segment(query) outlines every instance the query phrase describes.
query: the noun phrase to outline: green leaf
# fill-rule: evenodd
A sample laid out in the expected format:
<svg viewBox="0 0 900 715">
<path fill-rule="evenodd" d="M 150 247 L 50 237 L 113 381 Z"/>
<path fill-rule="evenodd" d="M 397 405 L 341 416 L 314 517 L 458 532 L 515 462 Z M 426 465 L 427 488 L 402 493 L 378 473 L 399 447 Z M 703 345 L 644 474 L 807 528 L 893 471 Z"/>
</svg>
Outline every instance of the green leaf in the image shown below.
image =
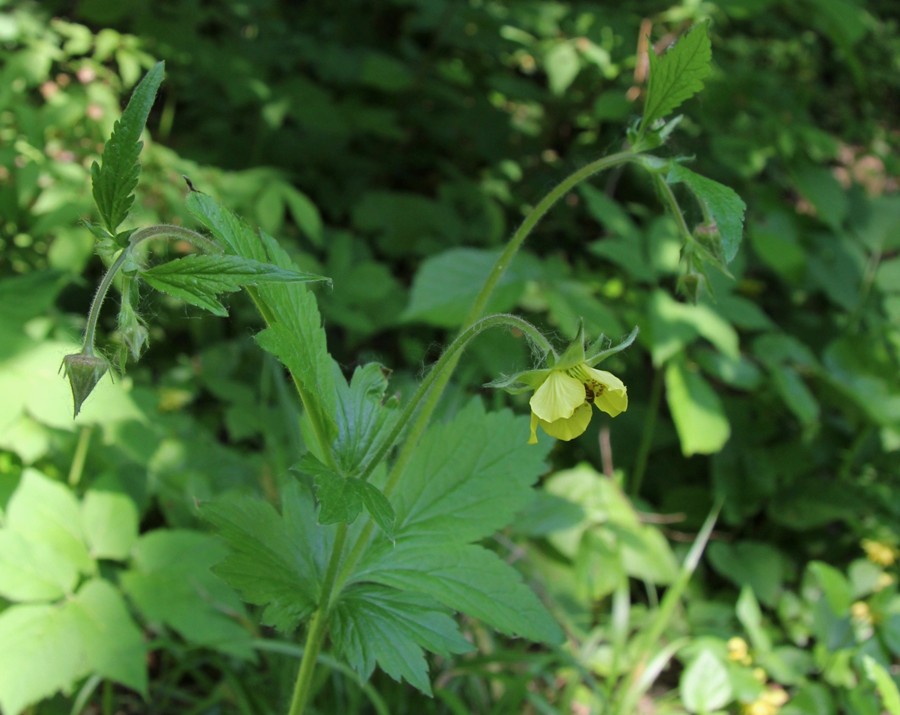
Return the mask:
<svg viewBox="0 0 900 715">
<path fill-rule="evenodd" d="M 364 680 L 370 676 L 376 664 L 395 680 L 405 680 L 424 693 L 431 694 L 423 648 L 444 656 L 471 651 L 473 646 L 459 634 L 456 623 L 436 601 L 424 596 L 370 584 L 364 584 L 350 588 L 342 594 L 333 614 L 331 635 L 337 651 Z"/>
<path fill-rule="evenodd" d="M 246 617 L 245 610 L 236 593 L 210 570 L 227 555 L 227 549 L 220 541 L 210 535 L 182 530 L 167 529 L 154 531 L 142 536 L 134 549 L 131 568 L 120 576 L 122 588 L 141 613 L 144 620 L 154 627 L 165 626 L 177 632 L 189 643 L 214 649 L 231 656 L 249 660 L 255 658 L 251 632 L 239 622 Z"/>
<path fill-rule="evenodd" d="M 162 264 L 141 272 L 141 276 L 151 287 L 224 317 L 228 312 L 215 297 L 220 293 L 237 291 L 244 286 L 266 283 L 303 283 L 327 280 L 323 277 L 292 269 L 285 269 L 274 265 L 232 255 L 191 255 Z"/>
<path fill-rule="evenodd" d="M 383 404 L 388 384 L 386 369 L 376 363 L 370 363 L 356 368 L 349 385 L 336 370 L 335 382 L 337 386 L 337 407 L 336 420 L 338 433 L 334 445 L 334 454 L 342 470 L 351 475 L 368 464 L 376 451 L 380 448 L 397 421 L 399 411 Z"/>
<path fill-rule="evenodd" d="M 581 68 L 578 54 L 571 41 L 563 40 L 552 47 L 545 55 L 544 62 L 551 92 L 556 95 L 562 95 L 575 79 Z"/>
<path fill-rule="evenodd" d="M 85 537 L 91 556 L 95 559 L 114 559 L 123 560 L 127 558 L 138 536 L 138 514 L 133 500 L 125 494 L 89 490 L 81 504 L 82 521 Z"/>
<path fill-rule="evenodd" d="M 680 440 L 682 452 L 686 456 L 697 454 L 712 454 L 719 451 L 730 438 L 730 425 L 720 400 L 710 385 L 696 369 L 691 369 L 681 358 L 669 362 L 665 370 L 666 399 Z"/>
<path fill-rule="evenodd" d="M 737 253 L 742 239 L 744 218 L 746 205 L 737 193 L 729 187 L 691 171 L 682 165 L 677 163 L 672 165 L 666 180 L 669 184 L 683 183 L 689 188 L 703 208 L 704 214 L 709 216 L 715 223 L 721 238 L 721 253 L 726 263 L 731 262 Z"/>
<path fill-rule="evenodd" d="M 544 459 L 552 446 L 551 442 L 525 447 L 529 419 L 506 410 L 487 414 L 479 400 L 472 400 L 451 422 L 432 426 L 423 437 L 399 482 L 393 497 L 397 518 L 396 532 L 398 537 L 433 535 L 449 541 L 461 543 L 480 539 L 507 525 L 532 499 L 533 493 L 530 487 L 545 470 Z"/>
<path fill-rule="evenodd" d="M 418 321 L 442 327 L 455 327 L 461 324 L 484 282 L 490 274 L 499 254 L 495 251 L 466 248 L 454 248 L 426 259 L 416 273 L 410 295 L 410 302 L 402 316 L 404 321 Z M 537 276 L 537 271 L 528 255 L 520 253 L 512 262 L 500 280 L 485 312 L 501 312 L 511 309 L 525 290 L 528 280 Z"/>
<path fill-rule="evenodd" d="M 59 691 L 70 690 L 81 678 L 92 674 L 121 683 L 144 694 L 147 684 L 145 660 L 146 651 L 141 632 L 131 619 L 122 598 L 107 581 L 93 580 L 86 583 L 75 597 L 56 606 L 42 605 L 14 605 L 0 613 L 0 692 L 0 708 L 7 713 L 18 713 L 24 708 Z"/>
<path fill-rule="evenodd" d="M 189 212 L 223 244 L 227 247 L 230 253 L 263 262 L 268 262 L 265 247 L 257 234 L 240 218 L 230 210 L 222 206 L 209 195 L 199 192 L 191 192 L 188 196 L 186 202 Z"/>
<path fill-rule="evenodd" d="M 712 566 L 723 576 L 739 586 L 749 586 L 757 598 L 766 605 L 774 606 L 783 589 L 784 573 L 784 563 L 782 554 L 779 550 L 763 542 L 745 540 L 733 544 L 717 541 L 710 544 L 707 555 Z"/>
<path fill-rule="evenodd" d="M 448 541 L 419 537 L 397 541 L 395 545 L 384 543 L 368 555 L 356 579 L 375 582 L 413 593 L 426 594 L 452 609 L 480 619 L 503 633 L 549 644 L 559 644 L 562 639 L 562 631 L 535 595 L 522 581 L 521 575 L 493 552 L 476 545 L 453 544 Z"/>
<path fill-rule="evenodd" d="M 874 683 L 881 697 L 883 706 L 890 715 L 900 715 L 900 690 L 888 671 L 870 655 L 863 655 L 863 663 L 867 677 Z"/>
<path fill-rule="evenodd" d="M 105 146 L 101 164 L 94 162 L 91 169 L 94 199 L 104 225 L 114 236 L 118 227 L 125 219 L 134 201 L 134 193 L 141 170 L 139 157 L 143 144 L 140 139 L 157 92 L 164 76 L 164 62 L 158 62 L 147 74 L 135 90 L 121 118 L 115 123 L 112 135 Z"/>
<path fill-rule="evenodd" d="M 683 704 L 690 713 L 710 713 L 723 707 L 731 701 L 733 693 L 727 670 L 724 664 L 709 650 L 704 650 L 688 664 L 680 679 L 679 690 Z"/>
<path fill-rule="evenodd" d="M 362 510 L 362 482 L 358 479 L 350 477 L 343 477 L 329 470 L 323 470 L 315 474 L 316 497 L 320 505 L 318 520 L 320 524 L 352 523 Z"/>
<path fill-rule="evenodd" d="M 680 38 L 676 45 L 659 57 L 651 50 L 649 54 L 650 72 L 641 130 L 649 128 L 657 119 L 664 118 L 685 101 L 702 90 L 704 81 L 711 72 L 711 47 L 706 22 L 693 27 L 690 31 Z"/>
<path fill-rule="evenodd" d="M 201 514 L 214 525 L 229 548 L 229 554 L 213 571 L 241 593 L 245 601 L 264 607 L 262 621 L 286 632 L 294 628 L 315 609 L 327 558 L 334 536 L 334 530 L 317 526 L 313 496 L 305 485 L 290 481 L 283 490 L 281 515 L 267 502 L 246 496 L 226 496 L 202 508 Z"/>
<path fill-rule="evenodd" d="M 24 602 L 54 601 L 74 591 L 79 575 L 78 569 L 72 561 L 48 544 L 25 537 L 9 529 L 0 530 L 0 597 L 13 601 Z"/>
<path fill-rule="evenodd" d="M 740 355 L 738 334 L 731 324 L 705 304 L 692 305 L 679 302 L 663 291 L 657 290 L 652 295 L 648 304 L 649 323 L 647 332 L 650 336 L 652 361 L 655 367 L 660 367 L 701 336 L 714 345 L 722 354 L 737 359 Z"/>
</svg>

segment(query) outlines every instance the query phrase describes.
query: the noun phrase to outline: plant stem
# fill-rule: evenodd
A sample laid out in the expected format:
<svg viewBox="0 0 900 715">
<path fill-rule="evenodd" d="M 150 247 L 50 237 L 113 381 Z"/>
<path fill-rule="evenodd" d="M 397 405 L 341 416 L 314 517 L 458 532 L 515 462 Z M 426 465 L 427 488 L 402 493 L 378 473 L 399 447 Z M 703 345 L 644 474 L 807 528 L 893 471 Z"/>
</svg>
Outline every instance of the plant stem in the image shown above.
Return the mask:
<svg viewBox="0 0 900 715">
<path fill-rule="evenodd" d="M 311 621 L 297 678 L 295 682 L 290 709 L 287 715 L 302 715 L 310 699 L 312 682 L 318 657 L 325 640 L 337 572 L 347 535 L 347 523 L 341 523 L 338 528 L 320 594 L 319 605 Z"/>
<path fill-rule="evenodd" d="M 89 444 L 93 429 L 92 425 L 86 425 L 81 428 L 69 472 L 68 477 L 68 482 L 70 486 L 76 486 L 80 481 L 83 471 L 88 451 Z"/>
<path fill-rule="evenodd" d="M 94 355 L 96 328 L 103 303 L 118 271 L 130 256 L 137 245 L 146 240 L 157 238 L 169 238 L 179 240 L 184 240 L 204 250 L 222 250 L 214 242 L 198 233 L 175 225 L 162 224 L 148 227 L 135 231 L 130 238 L 129 243 L 121 252 L 104 275 L 97 289 L 88 314 L 84 335 L 82 353 L 86 355 Z"/>
<path fill-rule="evenodd" d="M 639 495 L 645 473 L 661 399 L 662 393 L 662 375 L 661 368 L 653 371 L 653 376 L 647 414 L 645 418 L 641 439 L 638 447 L 628 492 L 633 499 Z"/>
</svg>

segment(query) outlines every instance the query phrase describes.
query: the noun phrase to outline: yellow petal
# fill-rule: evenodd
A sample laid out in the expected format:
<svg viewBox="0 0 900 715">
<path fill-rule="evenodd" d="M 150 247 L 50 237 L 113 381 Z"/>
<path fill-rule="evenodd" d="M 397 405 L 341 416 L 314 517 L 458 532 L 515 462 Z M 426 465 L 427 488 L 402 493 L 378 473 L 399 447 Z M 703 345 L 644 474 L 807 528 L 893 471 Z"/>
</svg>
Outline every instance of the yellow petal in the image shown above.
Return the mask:
<svg viewBox="0 0 900 715">
<path fill-rule="evenodd" d="M 551 422 L 540 420 L 540 425 L 547 434 L 557 439 L 568 441 L 573 439 L 584 433 L 591 419 L 592 411 L 590 404 L 583 402 L 573 413 L 570 417 L 556 420 Z"/>
<path fill-rule="evenodd" d="M 589 386 L 595 394 L 594 404 L 602 411 L 614 417 L 628 409 L 627 388 L 619 378 L 609 372 L 587 367 L 585 369 L 589 377 Z"/>
<path fill-rule="evenodd" d="M 535 392 L 529 401 L 533 413 L 542 420 L 551 423 L 561 419 L 569 418 L 579 406 L 585 403 L 585 389 L 582 382 L 562 371 L 551 371 L 547 378 Z"/>
</svg>

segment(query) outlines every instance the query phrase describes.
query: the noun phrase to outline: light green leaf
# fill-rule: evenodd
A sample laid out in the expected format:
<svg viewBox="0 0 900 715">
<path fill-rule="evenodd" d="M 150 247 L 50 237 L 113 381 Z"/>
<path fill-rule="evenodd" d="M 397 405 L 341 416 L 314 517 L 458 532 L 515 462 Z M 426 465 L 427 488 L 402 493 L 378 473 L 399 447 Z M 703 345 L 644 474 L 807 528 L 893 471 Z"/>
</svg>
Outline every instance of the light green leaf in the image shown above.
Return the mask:
<svg viewBox="0 0 900 715">
<path fill-rule="evenodd" d="M 240 218 L 230 210 L 222 206 L 209 195 L 199 192 L 191 192 L 188 196 L 186 202 L 189 211 L 203 226 L 207 228 L 220 243 L 227 247 L 230 253 L 262 262 L 267 262 L 266 250 L 256 233 Z"/>
<path fill-rule="evenodd" d="M 763 627 L 762 613 L 753 589 L 750 585 L 743 585 L 735 608 L 736 616 L 746 631 L 755 650 L 764 653 L 770 652 L 772 646 L 771 640 Z"/>
<path fill-rule="evenodd" d="M 551 92 L 557 95 L 562 95 L 575 79 L 580 70 L 580 62 L 578 54 L 571 41 L 564 40 L 554 45 L 545 55 L 544 62 Z"/>
<path fill-rule="evenodd" d="M 704 23 L 695 26 L 686 34 L 680 38 L 676 45 L 659 57 L 651 50 L 649 54 L 650 73 L 642 123 L 642 130 L 651 126 L 657 119 L 664 118 L 685 101 L 702 90 L 704 81 L 711 72 L 711 47 L 708 35 L 708 25 Z"/>
<path fill-rule="evenodd" d="M 21 535 L 30 541 L 43 544 L 53 549 L 83 573 L 93 573 L 95 565 L 86 548 L 81 523 L 81 511 L 78 501 L 67 487 L 51 480 L 35 470 L 29 469 L 24 474 L 18 488 L 11 498 L 7 510 L 7 528 Z"/>
<path fill-rule="evenodd" d="M 681 677 L 679 687 L 682 702 L 689 712 L 705 714 L 710 713 L 723 707 L 731 701 L 733 692 L 725 665 L 710 650 L 703 650 L 687 667 Z"/>
<path fill-rule="evenodd" d="M 266 283 L 304 283 L 328 280 L 323 277 L 292 269 L 287 269 L 245 258 L 229 255 L 191 255 L 162 264 L 141 272 L 141 277 L 154 288 L 221 316 L 227 316 L 227 311 L 215 297 L 220 293 L 237 291 L 244 286 Z"/>
<path fill-rule="evenodd" d="M 852 588 L 843 573 L 834 567 L 821 561 L 814 561 L 809 563 L 807 570 L 808 574 L 812 576 L 824 595 L 830 608 L 834 614 L 841 617 L 848 613 L 853 600 Z"/>
<path fill-rule="evenodd" d="M 395 680 L 405 680 L 424 693 L 431 694 L 423 648 L 444 656 L 471 651 L 472 645 L 460 635 L 455 622 L 437 602 L 425 596 L 368 584 L 353 587 L 342 594 L 333 614 L 331 635 L 337 651 L 364 680 L 370 676 L 376 664 Z"/>
<path fill-rule="evenodd" d="M 715 223 L 721 238 L 721 253 L 726 263 L 731 262 L 736 255 L 742 240 L 744 217 L 746 205 L 737 193 L 729 187 L 695 173 L 681 164 L 672 165 L 666 181 L 671 184 L 683 183 L 689 188 L 703 208 L 704 214 L 709 216 Z"/>
<path fill-rule="evenodd" d="M 413 593 L 426 594 L 452 609 L 480 619 L 507 635 L 524 637 L 535 641 L 558 645 L 562 639 L 562 631 L 535 595 L 522 581 L 521 575 L 493 552 L 476 545 L 452 544 L 443 539 L 438 540 L 418 537 L 390 544 L 386 543 L 370 552 L 357 575 L 357 580 L 371 581 Z"/>
<path fill-rule="evenodd" d="M 323 226 L 321 217 L 317 207 L 308 196 L 288 184 L 283 184 L 282 194 L 292 218 L 297 225 L 316 247 L 323 247 Z"/>
<path fill-rule="evenodd" d="M 653 293 L 648 304 L 649 325 L 647 330 L 651 343 L 651 354 L 654 366 L 660 367 L 699 337 L 703 337 L 715 346 L 724 355 L 737 359 L 740 355 L 738 335 L 733 326 L 708 306 L 703 304 L 695 305 L 680 303 L 663 291 L 658 290 Z"/>
<path fill-rule="evenodd" d="M 94 199 L 103 222 L 109 233 L 115 235 L 118 227 L 125 219 L 134 201 L 134 193 L 140 173 L 139 155 L 143 145 L 140 138 L 164 74 L 164 62 L 158 62 L 147 74 L 136 88 L 121 118 L 115 123 L 112 135 L 105 146 L 101 164 L 94 162 L 91 168 Z"/>
<path fill-rule="evenodd" d="M 77 584 L 79 573 L 78 569 L 72 561 L 48 544 L 26 538 L 10 529 L 5 529 L 0 532 L 0 596 L 10 601 L 27 602 L 53 601 L 71 593 Z"/>
<path fill-rule="evenodd" d="M 330 552 L 335 530 L 317 525 L 312 495 L 305 485 L 290 481 L 282 492 L 282 515 L 266 502 L 246 496 L 226 496 L 202 508 L 202 514 L 214 526 L 229 548 L 229 554 L 213 571 L 241 593 L 246 602 L 264 606 L 262 622 L 287 632 L 294 628 L 315 609 L 325 568 L 326 554 Z"/>
<path fill-rule="evenodd" d="M 397 516 L 397 536 L 439 535 L 441 539 L 459 543 L 481 539 L 510 523 L 518 512 L 530 502 L 533 493 L 530 487 L 545 470 L 544 459 L 552 446 L 550 442 L 525 447 L 528 431 L 528 419 L 505 411 L 486 413 L 480 400 L 472 400 L 451 422 L 433 425 L 423 437 L 398 483 L 393 500 Z"/>
<path fill-rule="evenodd" d="M 118 682 L 143 694 L 146 690 L 146 651 L 141 633 L 130 617 L 122 598 L 107 581 L 93 580 L 86 583 L 74 598 L 57 606 L 41 605 L 13 605 L 0 614 L 0 693 L 0 706 L 6 713 L 17 713 L 27 706 L 63 690 L 69 690 L 83 677 L 93 674 Z"/>
<path fill-rule="evenodd" d="M 138 537 L 138 514 L 134 502 L 126 494 L 89 490 L 85 496 L 81 506 L 83 530 L 92 557 L 96 559 L 112 559 L 125 560 Z"/>
<path fill-rule="evenodd" d="M 410 302 L 402 316 L 405 321 L 417 321 L 443 327 L 455 327 L 461 324 L 480 289 L 493 267 L 499 254 L 495 251 L 465 248 L 454 248 L 426 259 L 416 273 L 410 295 Z M 501 312 L 511 309 L 525 290 L 527 281 L 538 274 L 527 254 L 520 254 L 513 261 L 500 280 L 485 312 Z"/>
<path fill-rule="evenodd" d="M 135 547 L 131 568 L 120 576 L 123 589 L 148 623 L 155 627 L 166 626 L 178 633 L 189 643 L 215 649 L 228 655 L 244 659 L 255 658 L 251 632 L 240 624 L 246 612 L 236 593 L 210 570 L 227 555 L 226 546 L 212 536 L 196 532 L 167 529 L 154 531 L 142 536 Z"/>
<path fill-rule="evenodd" d="M 665 381 L 667 402 L 680 440 L 682 451 L 685 456 L 696 454 L 711 454 L 719 451 L 730 437 L 730 425 L 721 402 L 709 384 L 696 369 L 692 369 L 681 359 L 676 359 L 669 362 L 665 370 Z"/>
<path fill-rule="evenodd" d="M 882 699 L 882 705 L 890 715 L 900 715 L 900 690 L 888 671 L 870 655 L 863 655 L 863 663 L 867 677 L 874 683 Z"/>
</svg>

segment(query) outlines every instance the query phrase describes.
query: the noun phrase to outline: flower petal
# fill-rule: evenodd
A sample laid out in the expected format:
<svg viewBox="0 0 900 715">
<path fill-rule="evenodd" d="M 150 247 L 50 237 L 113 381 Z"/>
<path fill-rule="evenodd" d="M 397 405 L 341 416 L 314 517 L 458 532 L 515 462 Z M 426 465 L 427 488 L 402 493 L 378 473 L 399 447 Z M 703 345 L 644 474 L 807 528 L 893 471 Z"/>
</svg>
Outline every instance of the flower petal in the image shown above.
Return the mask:
<svg viewBox="0 0 900 715">
<path fill-rule="evenodd" d="M 547 378 L 530 399 L 530 405 L 533 413 L 542 420 L 551 423 L 561 419 L 569 418 L 578 407 L 585 403 L 585 387 L 581 381 L 561 371 L 551 371 Z"/>
<path fill-rule="evenodd" d="M 585 368 L 591 382 L 590 386 L 595 396 L 594 403 L 597 408 L 613 417 L 627 410 L 628 405 L 627 388 L 619 378 L 609 372 L 588 367 Z M 597 389 L 598 384 L 603 389 Z"/>
<path fill-rule="evenodd" d="M 544 420 L 540 420 L 540 425 L 547 434 L 559 440 L 568 441 L 573 439 L 584 433 L 587 428 L 591 418 L 592 410 L 590 404 L 583 402 L 573 413 L 570 417 L 549 422 Z"/>
</svg>

